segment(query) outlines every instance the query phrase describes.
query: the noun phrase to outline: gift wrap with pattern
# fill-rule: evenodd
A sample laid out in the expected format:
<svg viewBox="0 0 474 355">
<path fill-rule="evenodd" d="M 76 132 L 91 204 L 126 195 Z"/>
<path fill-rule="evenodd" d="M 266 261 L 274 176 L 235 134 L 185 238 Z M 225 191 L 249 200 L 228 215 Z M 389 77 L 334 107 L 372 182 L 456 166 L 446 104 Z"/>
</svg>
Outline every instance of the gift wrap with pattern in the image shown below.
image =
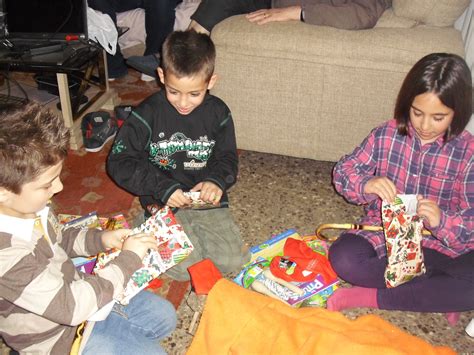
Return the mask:
<svg viewBox="0 0 474 355">
<path fill-rule="evenodd" d="M 156 238 L 158 246 L 158 251 L 150 250 L 143 260 L 143 266 L 134 273 L 125 288 L 123 294 L 118 297 L 117 301 L 123 304 L 127 304 L 131 298 L 148 285 L 150 281 L 156 278 L 170 268 L 182 261 L 191 254 L 194 248 L 181 225 L 177 223 L 172 211 L 167 206 L 159 210 L 141 225 L 133 229 L 131 235 L 139 233 L 153 233 Z M 94 270 L 96 271 L 102 268 L 110 261 L 119 255 L 120 250 L 109 253 L 100 253 Z"/>
<path fill-rule="evenodd" d="M 386 286 L 390 288 L 395 287 L 413 279 L 413 278 L 426 272 L 423 260 L 423 255 L 421 247 L 422 237 L 423 221 L 416 213 L 416 208 L 417 204 L 416 195 L 398 195 L 393 203 L 383 201 L 382 206 L 382 216 L 387 252 L 388 263 L 385 272 L 385 278 Z"/>
</svg>

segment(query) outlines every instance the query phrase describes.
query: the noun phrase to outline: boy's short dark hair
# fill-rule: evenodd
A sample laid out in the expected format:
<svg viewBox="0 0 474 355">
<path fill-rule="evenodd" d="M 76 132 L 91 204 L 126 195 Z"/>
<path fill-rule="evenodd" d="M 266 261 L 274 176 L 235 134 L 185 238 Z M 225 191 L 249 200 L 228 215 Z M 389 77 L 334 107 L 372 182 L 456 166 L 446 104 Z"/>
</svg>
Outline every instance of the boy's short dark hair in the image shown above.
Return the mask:
<svg viewBox="0 0 474 355">
<path fill-rule="evenodd" d="M 198 75 L 204 75 L 206 81 L 209 81 L 214 72 L 216 52 L 215 47 L 209 35 L 198 33 L 192 29 L 187 31 L 177 31 L 170 33 L 163 44 L 162 53 L 161 67 L 165 75 L 170 73 L 179 78 L 184 77 L 194 77 Z"/>
<path fill-rule="evenodd" d="M 399 133 L 405 135 L 408 133 L 408 125 L 410 118 L 410 108 L 416 96 L 426 93 L 434 93 L 444 105 L 450 108 L 454 111 L 454 115 L 453 120 L 445 135 L 444 140 L 446 141 L 460 134 L 466 127 L 470 119 L 472 112 L 472 84 L 471 73 L 464 59 L 458 55 L 446 53 L 432 53 L 419 60 L 408 73 L 399 92 L 394 112 L 394 116 L 397 121 Z"/>
<path fill-rule="evenodd" d="M 31 103 L 21 107 L 12 107 L 0 110 L 0 186 L 16 194 L 20 193 L 23 185 L 32 181 L 46 169 L 62 161 L 67 155 L 70 134 L 61 118 L 37 104 Z"/>
</svg>

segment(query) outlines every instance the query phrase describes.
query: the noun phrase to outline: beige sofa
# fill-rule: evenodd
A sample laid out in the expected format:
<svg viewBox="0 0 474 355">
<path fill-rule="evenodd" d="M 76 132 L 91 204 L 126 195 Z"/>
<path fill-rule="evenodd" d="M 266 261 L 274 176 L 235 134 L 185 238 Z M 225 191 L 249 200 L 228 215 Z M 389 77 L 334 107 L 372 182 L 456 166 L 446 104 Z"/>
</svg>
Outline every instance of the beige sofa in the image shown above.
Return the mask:
<svg viewBox="0 0 474 355">
<path fill-rule="evenodd" d="M 250 23 L 242 16 L 230 17 L 216 26 L 211 34 L 217 49 L 216 72 L 220 78 L 212 93 L 222 98 L 230 106 L 235 121 L 238 147 L 242 149 L 336 162 L 344 154 L 351 152 L 376 125 L 392 117 L 393 108 L 398 90 L 406 73 L 416 61 L 426 54 L 433 52 L 450 52 L 465 56 L 464 44 L 461 32 L 453 27 L 455 21 L 469 5 L 470 0 L 393 0 L 393 7 L 387 10 L 373 29 L 358 31 L 349 31 L 297 22 L 277 23 L 260 26 Z"/>
</svg>

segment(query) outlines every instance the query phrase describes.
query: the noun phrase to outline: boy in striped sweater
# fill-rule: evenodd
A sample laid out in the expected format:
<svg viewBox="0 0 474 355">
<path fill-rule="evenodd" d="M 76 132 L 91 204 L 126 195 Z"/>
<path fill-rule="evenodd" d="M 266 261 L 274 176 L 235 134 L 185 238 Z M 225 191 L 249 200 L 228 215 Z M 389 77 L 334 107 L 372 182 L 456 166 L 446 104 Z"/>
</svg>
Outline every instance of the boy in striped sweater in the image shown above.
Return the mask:
<svg viewBox="0 0 474 355">
<path fill-rule="evenodd" d="M 76 328 L 104 306 L 112 302 L 114 297 L 122 291 L 133 273 L 141 266 L 141 261 L 149 248 L 156 249 L 155 237 L 148 235 L 132 236 L 123 241 L 130 231 L 126 230 L 106 231 L 73 228 L 63 231 L 48 203 L 52 196 L 64 188 L 59 177 L 67 152 L 69 133 L 61 119 L 35 104 L 29 104 L 24 107 L 0 111 L 0 215 L 0 335 L 8 345 L 21 353 L 41 353 L 64 354 L 70 352 L 76 333 Z M 123 353 L 155 354 L 164 352 L 157 340 L 167 335 L 176 327 L 176 315 L 171 303 L 148 292 L 141 292 L 126 306 L 115 305 L 105 320 L 98 322 L 87 322 L 81 345 L 81 352 L 106 354 Z M 122 249 L 120 255 L 96 275 L 89 275 L 76 271 L 70 257 L 93 255 L 110 248 Z"/>
</svg>

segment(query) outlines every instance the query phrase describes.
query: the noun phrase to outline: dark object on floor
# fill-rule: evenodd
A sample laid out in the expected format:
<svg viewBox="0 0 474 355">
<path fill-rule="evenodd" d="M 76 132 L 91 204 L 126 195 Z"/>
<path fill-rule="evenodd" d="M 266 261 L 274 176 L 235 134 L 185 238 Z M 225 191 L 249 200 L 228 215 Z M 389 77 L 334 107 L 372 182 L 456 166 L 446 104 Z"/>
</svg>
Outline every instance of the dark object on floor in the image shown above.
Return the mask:
<svg viewBox="0 0 474 355">
<path fill-rule="evenodd" d="M 89 152 L 99 152 L 109 140 L 113 139 L 117 132 L 118 128 L 117 121 L 111 117 L 109 113 L 104 111 L 98 111 L 96 112 L 91 112 L 84 116 L 81 127 L 82 131 L 85 150 Z"/>
<path fill-rule="evenodd" d="M 33 77 L 38 86 L 38 90 L 44 90 L 53 95 L 59 96 L 59 92 L 57 78 L 54 73 L 46 73 L 42 74 L 37 74 Z M 80 79 L 72 76 L 68 74 L 68 83 L 69 91 L 71 96 L 75 96 L 80 86 Z"/>
<path fill-rule="evenodd" d="M 119 69 L 115 69 L 113 72 L 111 69 L 109 69 L 108 74 L 108 81 L 115 81 L 115 79 L 120 79 L 124 77 L 128 74 L 128 70 L 126 66 L 124 64 L 124 67 Z"/>
<path fill-rule="evenodd" d="M 34 79 L 38 86 L 38 90 L 43 90 L 53 95 L 59 96 L 59 91 L 57 79 L 56 75 L 53 73 L 42 73 L 34 75 Z M 79 78 L 69 75 L 68 76 L 68 86 L 71 102 L 74 103 L 77 97 L 78 92 L 80 87 L 81 80 Z M 82 95 L 79 101 L 78 106 L 88 103 L 88 96 Z M 61 111 L 61 104 L 59 101 L 56 106 Z M 90 86 L 88 85 L 86 89 Z"/>
<path fill-rule="evenodd" d="M 26 98 L 22 98 L 10 95 L 0 94 L 0 107 L 2 110 L 6 110 L 6 109 L 19 107 L 23 106 L 29 102 L 30 101 Z"/>
<path fill-rule="evenodd" d="M 84 95 L 83 95 L 80 97 L 79 106 L 86 104 L 88 101 L 88 97 Z M 70 97 L 71 103 L 74 103 L 77 97 L 76 95 L 71 95 Z M 56 105 L 57 109 L 60 110 L 61 110 L 61 102 L 58 102 Z"/>
<path fill-rule="evenodd" d="M 155 78 L 157 78 L 157 69 L 160 63 L 159 58 L 159 54 L 153 54 L 145 56 L 131 56 L 126 60 L 126 64 L 140 72 Z"/>
<path fill-rule="evenodd" d="M 118 126 L 121 127 L 121 126 L 125 120 L 129 117 L 134 107 L 135 106 L 127 105 L 121 105 L 114 107 L 114 115 L 118 122 Z"/>
</svg>

